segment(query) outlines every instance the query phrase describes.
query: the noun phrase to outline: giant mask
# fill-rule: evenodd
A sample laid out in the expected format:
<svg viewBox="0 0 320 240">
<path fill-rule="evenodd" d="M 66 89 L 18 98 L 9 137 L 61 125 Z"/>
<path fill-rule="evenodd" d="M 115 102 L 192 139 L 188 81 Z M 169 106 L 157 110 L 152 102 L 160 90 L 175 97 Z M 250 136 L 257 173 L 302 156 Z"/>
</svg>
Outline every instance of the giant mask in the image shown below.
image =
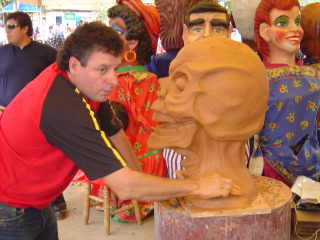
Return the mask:
<svg viewBox="0 0 320 240">
<path fill-rule="evenodd" d="M 219 198 L 204 200 L 193 197 L 185 198 L 186 202 L 194 207 L 217 209 L 224 209 L 239 208 L 247 206 L 255 196 L 254 184 L 246 168 L 245 145 L 248 138 L 258 132 L 263 125 L 265 112 L 267 108 L 268 90 L 268 82 L 266 78 L 264 67 L 258 56 L 248 47 L 244 44 L 233 41 L 224 37 L 209 37 L 184 46 L 170 66 L 169 77 L 160 80 L 161 87 L 158 100 L 153 105 L 155 120 L 165 122 L 161 126 L 157 127 L 149 142 L 149 146 L 153 148 L 173 148 L 179 153 L 185 155 L 186 159 L 182 162 L 183 170 L 179 175 L 185 178 L 195 178 L 216 173 L 233 180 L 234 184 L 240 187 L 240 195 L 232 195 L 226 198 Z"/>
</svg>

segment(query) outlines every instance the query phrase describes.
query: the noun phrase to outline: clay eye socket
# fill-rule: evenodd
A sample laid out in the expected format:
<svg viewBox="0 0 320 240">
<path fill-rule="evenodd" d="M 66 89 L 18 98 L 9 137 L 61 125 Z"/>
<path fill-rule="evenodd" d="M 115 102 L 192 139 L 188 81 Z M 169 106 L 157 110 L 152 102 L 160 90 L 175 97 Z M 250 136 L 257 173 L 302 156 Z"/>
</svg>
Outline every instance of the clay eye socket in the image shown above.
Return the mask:
<svg viewBox="0 0 320 240">
<path fill-rule="evenodd" d="M 185 90 L 186 84 L 187 82 L 185 78 L 179 77 L 176 81 L 176 86 L 180 92 L 181 92 Z"/>
</svg>

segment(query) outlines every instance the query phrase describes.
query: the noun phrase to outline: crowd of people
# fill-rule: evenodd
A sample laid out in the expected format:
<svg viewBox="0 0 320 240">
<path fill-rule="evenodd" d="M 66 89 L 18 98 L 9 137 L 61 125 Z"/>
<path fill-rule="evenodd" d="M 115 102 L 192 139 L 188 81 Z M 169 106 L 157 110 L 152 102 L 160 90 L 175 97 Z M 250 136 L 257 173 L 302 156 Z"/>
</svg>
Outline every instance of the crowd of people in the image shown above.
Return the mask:
<svg viewBox="0 0 320 240">
<path fill-rule="evenodd" d="M 29 15 L 22 12 L 12 12 L 6 18 L 4 28 L 7 44 L 0 46 L 0 239 L 58 240 L 57 218 L 64 217 L 66 206 L 62 193 L 71 181 L 89 181 L 101 179 L 119 196 L 119 206 L 124 206 L 132 199 L 139 200 L 143 219 L 152 213 L 153 202 L 178 197 L 195 197 L 201 199 L 226 198 L 234 193 L 240 195 L 245 193 L 228 174 L 212 172 L 198 178 L 181 177 L 181 171 L 187 168 L 184 164 L 184 156 L 179 144 L 170 142 L 162 149 L 152 149 L 148 143 L 154 130 L 169 118 L 155 121 L 154 105 L 159 96 L 165 98 L 167 94 L 161 85 L 161 81 L 173 81 L 176 87 L 167 91 L 184 92 L 188 78 L 202 76 L 201 67 L 196 68 L 197 74 L 190 73 L 198 52 L 192 49 L 183 71 L 173 71 L 172 65 L 184 46 L 189 46 L 209 38 L 213 41 L 229 42 L 234 28 L 238 24 L 225 8 L 213 0 L 185 1 L 183 18 L 164 11 L 164 1 L 157 7 L 143 4 L 140 0 L 117 0 L 117 4 L 108 10 L 109 23 L 94 22 L 82 24 L 75 29 L 49 26 L 48 37 L 43 41 L 38 28 L 34 29 Z M 251 50 L 243 43 L 239 43 L 243 52 L 257 61 L 257 65 L 263 65 L 264 79 L 257 75 L 257 81 L 266 80 L 269 86 L 269 99 L 259 98 L 256 102 L 268 104 L 262 116 L 264 121 L 253 120 L 246 123 L 242 122 L 240 132 L 253 124 L 258 143 L 253 148 L 247 136 L 242 141 L 248 140 L 249 156 L 243 151 L 242 160 L 246 154 L 249 161 L 259 155 L 263 160 L 263 175 L 279 180 L 291 187 L 298 175 L 304 175 L 318 182 L 320 178 L 319 110 L 320 104 L 320 13 L 320 2 L 301 8 L 298 0 L 261 0 L 257 5 L 253 22 L 254 39 L 245 39 L 255 43 Z M 136 222 L 133 212 L 128 211 L 114 216 L 115 221 Z M 221 44 L 217 58 L 224 59 L 224 53 L 230 53 L 232 44 Z M 224 119 L 224 126 L 235 124 L 229 119 Z M 161 37 L 163 53 L 157 54 Z M 168 4 L 181 4 L 181 0 L 170 0 Z M 167 113 L 175 114 L 166 101 Z M 93 194 L 100 195 L 99 186 L 95 186 Z M 231 68 L 219 66 L 219 71 L 227 71 Z M 176 105 L 178 99 L 169 99 Z M 217 82 L 212 79 L 212 88 Z M 239 65 L 236 57 L 233 62 Z M 168 18 L 177 18 L 168 22 Z M 167 27 L 161 26 L 166 21 Z M 254 106 L 249 115 L 255 111 Z M 235 96 L 225 96 L 230 99 Z"/>
</svg>

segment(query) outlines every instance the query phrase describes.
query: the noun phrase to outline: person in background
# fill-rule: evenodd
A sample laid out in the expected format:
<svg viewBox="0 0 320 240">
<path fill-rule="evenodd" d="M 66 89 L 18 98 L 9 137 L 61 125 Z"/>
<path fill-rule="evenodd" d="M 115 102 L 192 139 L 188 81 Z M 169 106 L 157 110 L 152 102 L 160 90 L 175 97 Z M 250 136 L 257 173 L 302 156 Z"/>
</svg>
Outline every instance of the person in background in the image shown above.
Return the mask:
<svg viewBox="0 0 320 240">
<path fill-rule="evenodd" d="M 91 180 L 102 178 L 121 200 L 132 199 L 147 201 L 163 200 L 176 197 L 191 196 L 206 199 L 214 197 L 225 197 L 229 195 L 233 186 L 232 181 L 216 174 L 196 179 L 173 180 L 154 176 L 133 170 L 128 167 L 134 160 L 129 158 L 122 158 L 130 151 L 129 146 L 123 144 L 123 131 L 119 123 L 110 110 L 106 110 L 109 103 L 105 101 L 117 83 L 115 70 L 121 62 L 121 55 L 123 51 L 123 41 L 115 31 L 99 22 L 92 22 L 77 28 L 67 39 L 57 58 L 57 64 L 53 64 L 47 68 L 23 89 L 13 100 L 0 116 L 0 224 L 0 240 L 14 239 L 19 240 L 58 240 L 57 222 L 49 204 L 67 187 L 79 168 L 83 170 Z"/>
<path fill-rule="evenodd" d="M 31 20 L 28 14 L 23 12 L 13 12 L 8 15 L 6 19 L 6 23 L 5 27 L 8 41 L 8 44 L 0 48 L 0 107 L 1 105 L 4 109 L 22 89 L 41 72 L 48 66 L 54 62 L 56 58 L 56 50 L 49 46 L 32 40 L 31 38 L 33 34 L 33 28 Z M 66 204 L 62 194 L 57 200 L 53 202 L 53 205 L 59 218 L 63 218 L 65 216 Z"/>
</svg>

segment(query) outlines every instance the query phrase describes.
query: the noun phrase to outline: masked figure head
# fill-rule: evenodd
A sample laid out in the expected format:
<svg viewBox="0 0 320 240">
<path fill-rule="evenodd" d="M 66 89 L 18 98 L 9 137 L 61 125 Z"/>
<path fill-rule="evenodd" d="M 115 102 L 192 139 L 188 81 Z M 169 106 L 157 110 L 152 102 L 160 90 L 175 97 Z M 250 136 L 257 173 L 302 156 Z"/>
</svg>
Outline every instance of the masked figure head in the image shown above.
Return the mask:
<svg viewBox="0 0 320 240">
<path fill-rule="evenodd" d="M 302 27 L 304 30 L 305 34 L 301 45 L 303 53 L 307 55 L 307 57 L 312 59 L 316 63 L 320 63 L 320 4 L 319 2 L 317 3 L 313 3 L 308 5 L 303 8 L 301 12 L 302 16 Z"/>
<path fill-rule="evenodd" d="M 185 17 L 185 24 L 183 32 L 183 36 L 184 44 L 189 44 L 197 40 L 208 37 L 213 36 L 221 36 L 230 37 L 231 33 L 230 18 L 228 14 L 227 9 L 223 7 L 217 3 L 212 1 L 204 0 L 192 6 L 187 13 Z"/>
<path fill-rule="evenodd" d="M 160 31 L 160 18 L 155 6 L 144 5 L 140 0 L 117 0 L 118 4 L 108 10 L 108 16 L 110 20 L 110 25 L 115 31 L 119 33 L 124 42 L 126 52 L 131 51 L 135 55 L 137 61 L 129 62 L 129 64 L 138 64 L 143 65 L 149 62 L 152 55 L 156 53 L 158 39 Z M 129 54 L 128 59 L 131 58 Z"/>
<path fill-rule="evenodd" d="M 156 120 L 168 122 L 158 127 L 148 143 L 155 148 L 169 147 L 174 148 L 188 157 L 183 163 L 185 171 L 185 176 L 190 177 L 215 173 L 233 179 L 241 188 L 245 199 L 254 192 L 251 179 L 245 167 L 244 150 L 246 140 L 257 132 L 262 127 L 267 106 L 268 90 L 268 84 L 265 73 L 264 67 L 258 56 L 247 46 L 224 37 L 208 37 L 184 46 L 170 66 L 169 78 L 160 79 L 161 88 L 158 100 L 153 105 Z M 243 206 L 244 202 L 239 200 L 222 206 L 216 202 L 207 204 L 202 202 L 196 205 L 206 206 L 210 208 L 223 208 Z M 254 101 L 256 106 L 251 107 Z M 236 169 L 237 173 L 232 170 Z"/>
<path fill-rule="evenodd" d="M 256 10 L 255 23 L 254 32 L 255 30 L 255 38 L 257 45 L 258 52 L 261 54 L 264 59 L 272 63 L 287 63 L 289 64 L 295 61 L 295 53 L 299 50 L 301 41 L 303 37 L 303 31 L 301 25 L 301 19 L 299 1 L 297 0 L 261 0 L 261 1 Z"/>
</svg>

